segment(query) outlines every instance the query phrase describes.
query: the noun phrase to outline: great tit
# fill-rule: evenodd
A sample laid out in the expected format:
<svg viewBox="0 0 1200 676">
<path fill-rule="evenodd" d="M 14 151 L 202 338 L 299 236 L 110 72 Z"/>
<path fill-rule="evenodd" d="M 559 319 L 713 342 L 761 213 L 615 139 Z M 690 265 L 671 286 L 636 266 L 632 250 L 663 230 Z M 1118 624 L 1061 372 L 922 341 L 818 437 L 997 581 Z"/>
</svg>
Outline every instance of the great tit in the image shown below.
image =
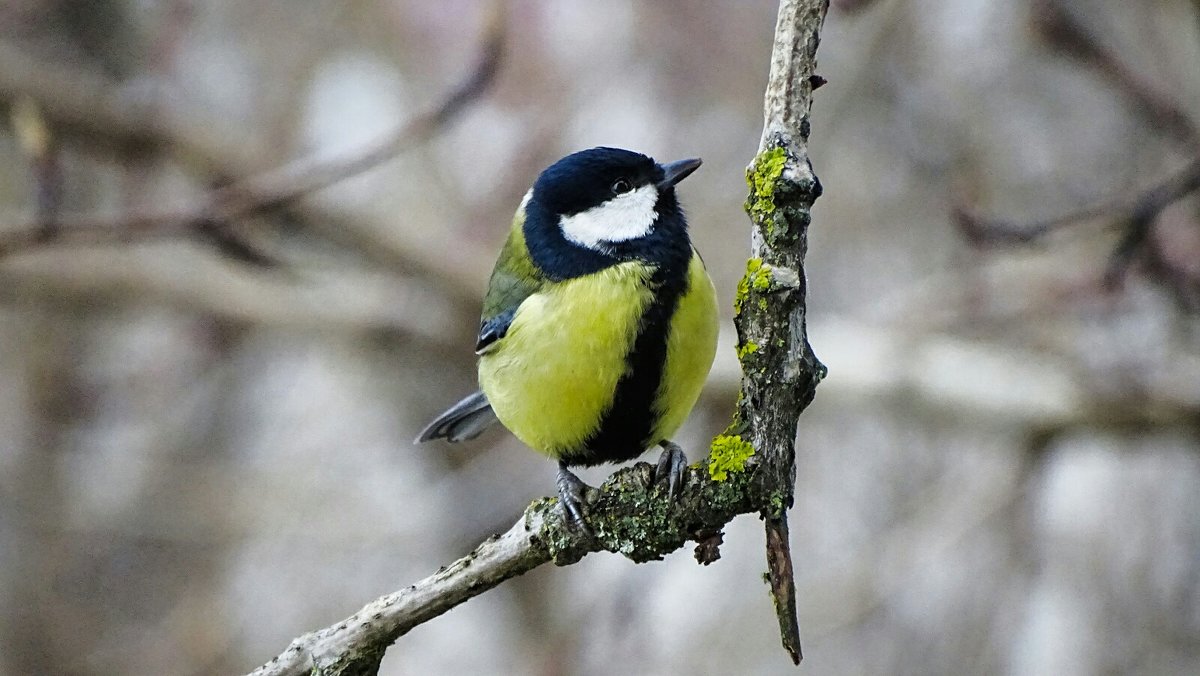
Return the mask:
<svg viewBox="0 0 1200 676">
<path fill-rule="evenodd" d="M 676 197 L 675 185 L 701 166 L 700 158 L 660 164 L 645 155 L 622 149 L 599 147 L 570 154 L 543 171 L 522 201 L 488 283 L 477 342 L 479 392 L 466 397 L 426 426 L 416 442 L 444 438 L 453 443 L 474 437 L 497 419 L 528 446 L 558 460 L 557 489 L 566 517 L 583 528 L 585 485 L 567 468 L 631 460 L 656 444 L 664 449 L 655 471 L 656 481 L 666 480 L 669 494 L 677 497 L 687 457 L 670 439 L 694 406 L 713 361 L 718 334 L 718 313 L 713 284 L 688 235 L 686 220 Z"/>
</svg>

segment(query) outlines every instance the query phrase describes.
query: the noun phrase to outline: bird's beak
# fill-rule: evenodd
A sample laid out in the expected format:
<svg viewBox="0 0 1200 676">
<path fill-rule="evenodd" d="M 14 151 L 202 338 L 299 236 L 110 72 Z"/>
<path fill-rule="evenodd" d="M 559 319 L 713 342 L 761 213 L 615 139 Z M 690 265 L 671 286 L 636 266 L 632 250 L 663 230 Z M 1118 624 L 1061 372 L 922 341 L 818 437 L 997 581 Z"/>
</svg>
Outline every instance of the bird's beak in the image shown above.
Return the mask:
<svg viewBox="0 0 1200 676">
<path fill-rule="evenodd" d="M 702 163 L 701 158 L 694 158 L 673 162 L 663 165 L 664 173 L 664 178 L 655 185 L 661 191 L 669 189 L 695 171 Z"/>
</svg>

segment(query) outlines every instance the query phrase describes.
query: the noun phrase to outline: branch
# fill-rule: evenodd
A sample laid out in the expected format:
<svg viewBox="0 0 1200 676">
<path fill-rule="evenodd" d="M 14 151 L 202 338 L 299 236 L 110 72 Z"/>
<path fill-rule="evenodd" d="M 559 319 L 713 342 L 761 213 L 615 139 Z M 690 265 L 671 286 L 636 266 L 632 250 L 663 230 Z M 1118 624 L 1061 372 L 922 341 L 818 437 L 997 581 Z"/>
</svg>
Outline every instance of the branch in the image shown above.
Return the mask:
<svg viewBox="0 0 1200 676">
<path fill-rule="evenodd" d="M 286 651 L 253 672 L 253 676 L 288 676 L 314 673 L 332 675 L 375 673 L 386 649 L 409 630 L 506 581 L 545 563 L 571 565 L 593 551 L 617 552 L 636 562 L 658 560 L 692 540 L 699 542 L 697 556 L 712 556 L 714 534 L 738 514 L 758 512 L 767 506 L 757 488 L 760 473 L 752 466 L 745 471 L 729 473 L 724 480 L 716 481 L 700 463 L 686 469 L 682 494 L 673 502 L 661 484 L 653 481 L 653 467 L 645 462 L 615 472 L 589 499 L 588 522 L 593 534 L 566 527 L 555 498 L 543 498 L 532 503 L 518 522 L 503 535 L 493 536 L 468 554 L 413 585 L 373 601 L 340 623 L 296 638 Z"/>
<path fill-rule="evenodd" d="M 1132 110 L 1143 117 L 1150 125 L 1164 130 L 1181 142 L 1194 147 L 1200 140 L 1196 126 L 1187 112 L 1174 97 L 1162 92 L 1128 66 L 1116 52 L 1103 44 L 1099 37 L 1060 0 L 1032 0 L 1032 26 L 1043 38 L 1053 46 L 1091 68 L 1108 81 L 1111 86 L 1133 102 Z M 1137 197 L 1132 201 L 1097 204 L 1076 212 L 1044 221 L 1026 224 L 982 218 L 963 207 L 953 209 L 953 218 L 970 240 L 977 245 L 1034 243 L 1053 231 L 1115 213 L 1127 224 L 1126 232 L 1111 259 L 1109 277 L 1119 273 L 1129 261 L 1130 256 L 1144 241 L 1150 225 L 1163 209 L 1200 187 L 1200 159 L 1196 159 L 1183 171 Z"/>
<path fill-rule="evenodd" d="M 801 658 L 786 517 L 794 486 L 794 444 L 798 414 L 812 399 L 824 371 L 808 344 L 805 326 L 805 289 L 803 268 L 810 208 L 821 190 L 807 158 L 808 115 L 812 90 L 821 81 L 813 72 L 819 35 L 828 0 L 781 0 L 764 108 L 766 120 L 761 151 L 748 172 L 752 190 L 747 206 L 753 225 L 751 270 L 739 288 L 737 324 L 743 368 L 742 397 L 730 431 L 714 440 L 707 468 L 700 463 L 687 468 L 681 495 L 673 501 L 653 479 L 654 468 L 644 462 L 619 471 L 587 496 L 590 534 L 566 527 L 554 497 L 536 500 L 506 534 L 492 537 L 470 554 L 414 585 L 374 601 L 346 620 L 296 639 L 286 651 L 253 673 L 257 676 L 304 674 L 374 674 L 387 647 L 415 626 L 547 561 L 566 566 L 597 550 L 619 553 L 636 562 L 656 560 L 693 540 L 697 542 L 696 559 L 703 564 L 718 557 L 722 527 L 738 514 L 758 513 L 766 520 L 769 575 L 785 648 L 797 664 Z"/>
<path fill-rule="evenodd" d="M 971 242 L 978 246 L 1001 245 L 1020 245 L 1037 243 L 1044 237 L 1059 229 L 1083 223 L 1113 214 L 1121 221 L 1136 223 L 1140 227 L 1154 219 L 1162 210 L 1200 188 L 1200 157 L 1180 171 L 1138 195 L 1133 200 L 1091 206 L 1070 214 L 1032 223 L 1020 223 L 999 219 L 985 219 L 964 206 L 955 207 L 951 213 L 955 223 Z"/>
<path fill-rule="evenodd" d="M 1116 248 L 1111 255 L 1105 278 L 1110 285 L 1115 284 L 1126 270 L 1136 255 L 1144 250 L 1151 227 L 1165 208 L 1200 189 L 1200 157 L 1191 163 L 1186 169 L 1162 184 L 1153 188 L 1138 199 L 1129 213 L 1124 232 Z"/>
<path fill-rule="evenodd" d="M 1033 27 L 1053 46 L 1092 68 L 1133 103 L 1132 110 L 1143 117 L 1150 125 L 1163 129 L 1180 141 L 1195 147 L 1200 140 L 1197 128 L 1186 109 L 1174 98 L 1137 73 L 1125 63 L 1114 50 L 1104 45 L 1098 36 L 1060 0 L 1034 0 L 1032 7 Z"/>
<path fill-rule="evenodd" d="M 214 190 L 197 204 L 174 210 L 132 213 L 116 219 L 92 216 L 59 217 L 52 239 L 47 237 L 40 223 L 27 223 L 0 231 L 0 256 L 50 242 L 88 243 L 159 238 L 195 234 L 211 237 L 218 225 L 276 208 L 316 191 L 380 165 L 411 145 L 432 135 L 480 95 L 493 80 L 500 63 L 505 32 L 499 4 L 494 4 L 485 29 L 481 56 L 465 80 L 429 111 L 412 119 L 373 147 L 358 155 L 325 162 L 306 159 Z M 112 111 L 113 116 L 120 117 L 120 111 Z M 108 100 L 98 95 L 97 100 Z"/>
<path fill-rule="evenodd" d="M 473 326 L 478 322 L 477 307 L 468 310 L 438 290 L 407 275 L 349 267 L 307 267 L 299 274 L 264 275 L 251 268 L 236 266 L 217 256 L 201 255 L 186 247 L 175 247 L 149 252 L 133 248 L 75 251 L 48 250 L 0 264 L 0 302 L 31 306 L 80 302 L 79 298 L 102 299 L 106 304 L 134 298 L 168 303 L 186 311 L 243 324 L 284 327 L 295 330 L 372 331 L 396 331 L 435 344 L 444 344 L 446 337 Z"/>
<path fill-rule="evenodd" d="M 1200 158 L 1195 158 L 1185 169 L 1129 201 L 1094 205 L 1077 212 L 1035 223 L 1021 224 L 1003 220 L 982 218 L 963 207 L 953 208 L 952 219 L 975 246 L 1032 244 L 1057 230 L 1113 214 L 1122 231 L 1119 241 L 1110 254 L 1103 279 L 1104 286 L 1111 289 L 1119 285 L 1135 260 L 1142 255 L 1150 272 L 1177 295 L 1185 309 L 1193 312 L 1197 305 L 1194 299 L 1194 282 L 1185 270 L 1178 269 L 1154 247 L 1150 236 L 1161 213 L 1169 206 L 1200 189 Z M 1059 0 L 1033 0 L 1033 27 L 1051 44 L 1093 69 L 1135 104 L 1132 109 L 1154 127 L 1159 128 L 1194 150 L 1200 140 L 1200 134 L 1190 116 L 1174 97 L 1162 92 L 1128 66 L 1115 51 L 1105 46 L 1094 32 Z"/>
<path fill-rule="evenodd" d="M 971 243 L 977 246 L 1005 245 L 1010 246 L 1035 244 L 1056 230 L 1093 220 L 1111 214 L 1120 226 L 1122 235 L 1110 255 L 1104 276 L 1105 285 L 1111 288 L 1119 283 L 1135 259 L 1142 253 L 1149 252 L 1152 264 L 1163 268 L 1164 278 L 1178 290 L 1178 284 L 1170 281 L 1175 273 L 1167 261 L 1155 259 L 1155 252 L 1148 247 L 1153 226 L 1166 208 L 1200 190 L 1200 157 L 1179 172 L 1135 197 L 1131 202 L 1093 206 L 1072 214 L 1036 223 L 1024 224 L 998 219 L 984 219 L 962 206 L 952 210 L 952 218 Z"/>
<path fill-rule="evenodd" d="M 735 318 L 743 373 L 741 395 L 732 430 L 752 445 L 764 466 L 764 489 L 782 499 L 761 513 L 766 523 L 768 574 L 783 644 L 797 665 L 802 658 L 786 513 L 792 502 L 795 472 L 795 437 L 799 413 L 810 403 L 825 370 L 811 349 L 806 334 L 806 287 L 804 268 L 811 208 L 822 189 L 808 158 L 809 115 L 813 89 L 824 81 L 814 73 L 820 31 L 828 4 L 825 0 L 783 0 L 778 17 L 771 69 L 764 100 L 764 127 L 758 154 L 747 170 L 750 193 L 745 206 L 753 224 L 750 262 L 737 294 Z"/>
</svg>

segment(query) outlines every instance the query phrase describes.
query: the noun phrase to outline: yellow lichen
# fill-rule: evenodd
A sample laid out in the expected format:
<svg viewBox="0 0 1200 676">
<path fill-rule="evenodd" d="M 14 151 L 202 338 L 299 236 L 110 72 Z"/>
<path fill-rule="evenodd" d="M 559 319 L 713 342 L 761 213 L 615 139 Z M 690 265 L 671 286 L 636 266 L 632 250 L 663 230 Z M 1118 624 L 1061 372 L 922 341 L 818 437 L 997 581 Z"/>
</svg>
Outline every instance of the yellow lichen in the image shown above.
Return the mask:
<svg viewBox="0 0 1200 676">
<path fill-rule="evenodd" d="M 759 348 L 756 342 L 748 341 L 737 348 L 737 355 L 739 360 L 744 360 L 749 355 L 751 355 L 757 352 Z"/>
<path fill-rule="evenodd" d="M 760 154 L 747 171 L 747 182 L 750 188 L 750 195 L 745 206 L 748 213 L 758 221 L 763 220 L 775 211 L 774 195 L 776 186 L 786 164 L 787 157 L 786 152 L 782 147 L 776 147 Z"/>
<path fill-rule="evenodd" d="M 770 290 L 773 278 L 771 266 L 763 262 L 761 258 L 754 257 L 747 260 L 746 273 L 737 285 L 734 303 L 735 312 L 740 313 L 745 304 L 747 297 L 751 290 L 762 292 Z M 759 306 L 763 307 L 765 300 L 760 298 Z"/>
<path fill-rule="evenodd" d="M 731 435 L 719 435 L 712 442 L 708 466 L 710 477 L 715 481 L 721 482 L 728 479 L 728 473 L 744 471 L 746 462 L 755 452 L 754 446 L 739 436 Z"/>
</svg>

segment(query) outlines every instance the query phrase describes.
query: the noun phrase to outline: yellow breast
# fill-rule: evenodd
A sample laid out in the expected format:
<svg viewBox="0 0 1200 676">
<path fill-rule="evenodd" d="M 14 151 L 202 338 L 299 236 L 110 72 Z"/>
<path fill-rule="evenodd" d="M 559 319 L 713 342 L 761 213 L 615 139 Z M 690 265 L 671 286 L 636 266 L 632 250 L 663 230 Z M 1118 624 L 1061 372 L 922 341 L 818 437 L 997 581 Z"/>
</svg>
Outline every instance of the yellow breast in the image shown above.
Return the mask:
<svg viewBox="0 0 1200 676">
<path fill-rule="evenodd" d="M 550 285 L 525 300 L 518 309 L 501 345 L 480 357 L 479 382 L 499 420 L 528 446 L 550 455 L 581 445 L 597 428 L 625 369 L 625 358 L 637 334 L 640 319 L 653 297 L 646 283 L 652 270 L 643 263 L 627 262 L 585 276 Z"/>
<path fill-rule="evenodd" d="M 614 393 L 628 368 L 627 360 L 653 295 L 648 283 L 654 269 L 641 262 L 625 262 L 597 273 L 551 285 L 526 299 L 519 307 L 504 339 L 497 347 L 482 354 L 479 364 L 479 382 L 499 420 L 528 446 L 554 457 L 576 451 L 595 433 L 612 405 Z M 698 399 L 716 352 L 718 317 L 715 289 L 697 254 L 689 262 L 687 288 L 679 298 L 668 327 L 665 363 L 655 393 L 647 446 L 669 438 L 678 430 Z M 634 448 L 625 457 L 638 455 L 645 448 Z"/>
</svg>

